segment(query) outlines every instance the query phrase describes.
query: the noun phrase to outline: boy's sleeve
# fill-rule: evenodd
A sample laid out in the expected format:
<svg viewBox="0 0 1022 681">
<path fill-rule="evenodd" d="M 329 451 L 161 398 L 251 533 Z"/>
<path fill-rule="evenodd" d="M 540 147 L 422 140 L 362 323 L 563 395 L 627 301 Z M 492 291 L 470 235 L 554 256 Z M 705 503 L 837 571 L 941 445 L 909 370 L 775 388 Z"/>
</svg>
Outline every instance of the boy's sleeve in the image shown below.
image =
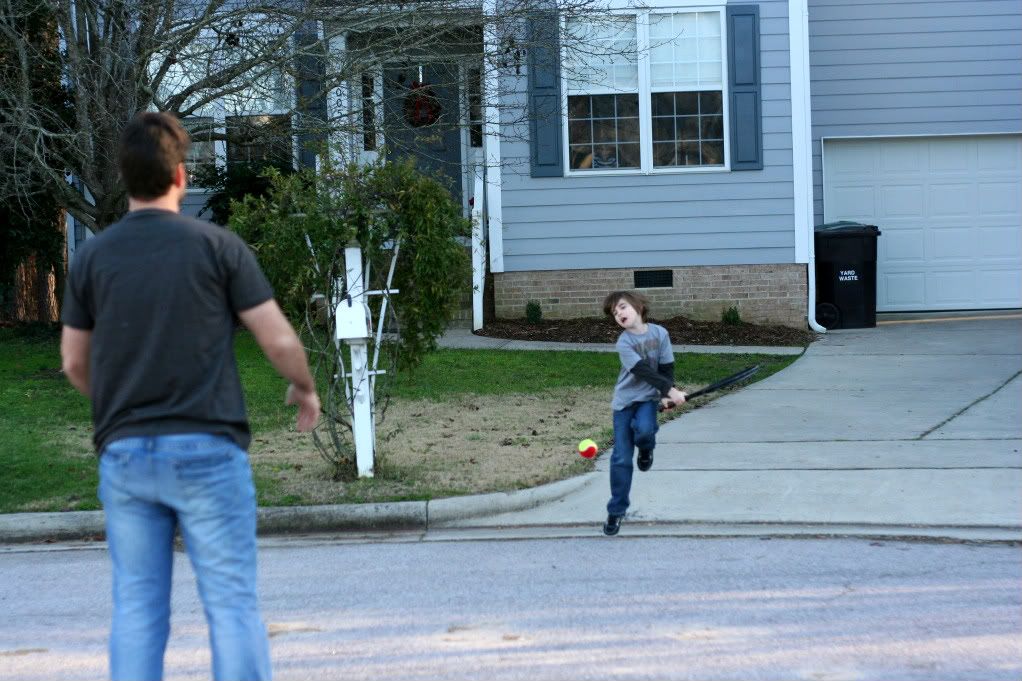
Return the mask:
<svg viewBox="0 0 1022 681">
<path fill-rule="evenodd" d="M 674 364 L 674 359 L 673 350 L 668 332 L 664 328 L 661 335 L 660 348 L 659 364 Z"/>
<path fill-rule="evenodd" d="M 657 371 L 659 374 L 670 381 L 673 387 L 675 380 L 674 370 L 675 366 L 674 362 L 669 362 L 667 363 L 663 363 L 658 366 Z"/>
<path fill-rule="evenodd" d="M 622 365 L 631 373 L 641 380 L 652 386 L 665 397 L 673 385 L 673 381 L 663 376 L 651 367 L 638 353 L 635 349 L 622 339 L 618 342 L 617 346 Z"/>
<path fill-rule="evenodd" d="M 616 346 L 618 352 L 622 367 L 630 369 L 643 359 L 631 344 L 623 337 L 617 341 Z"/>
<path fill-rule="evenodd" d="M 660 392 L 661 396 L 666 397 L 673 386 L 673 381 L 667 378 L 643 361 L 638 361 L 630 370 L 633 375 L 652 386 Z"/>
</svg>

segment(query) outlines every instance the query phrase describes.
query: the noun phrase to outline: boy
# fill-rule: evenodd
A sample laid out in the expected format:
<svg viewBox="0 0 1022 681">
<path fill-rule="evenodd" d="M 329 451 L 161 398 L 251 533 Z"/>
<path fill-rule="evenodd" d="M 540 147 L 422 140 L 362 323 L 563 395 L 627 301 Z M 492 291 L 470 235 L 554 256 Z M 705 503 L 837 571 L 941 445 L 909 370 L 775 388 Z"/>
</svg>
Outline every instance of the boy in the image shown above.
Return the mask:
<svg viewBox="0 0 1022 681">
<path fill-rule="evenodd" d="M 637 464 L 640 471 L 648 471 L 652 466 L 656 432 L 658 403 L 667 409 L 685 402 L 685 394 L 674 387 L 674 360 L 668 332 L 662 326 L 646 322 L 649 309 L 649 300 L 640 293 L 629 291 L 616 291 L 609 294 L 604 301 L 604 313 L 613 318 L 623 330 L 616 344 L 622 366 L 615 388 L 612 403 L 613 415 L 614 445 L 610 465 L 611 498 L 607 505 L 608 518 L 602 529 L 609 537 L 618 533 L 621 521 L 628 507 L 631 482 L 633 449 L 639 447 Z"/>
<path fill-rule="evenodd" d="M 209 626 L 214 680 L 264 681 L 271 677 L 267 637 L 256 595 L 256 501 L 247 452 L 250 435 L 233 349 L 236 317 L 249 329 L 277 371 L 290 382 L 284 401 L 298 406 L 297 430 L 311 431 L 319 416 L 320 404 L 301 342 L 273 298 L 272 290 L 249 248 L 234 234 L 218 226 L 178 215 L 186 187 L 185 159 L 190 139 L 175 117 L 160 113 L 141 113 L 125 126 L 118 160 L 129 198 L 127 215 L 81 247 L 70 269 L 62 312 L 62 368 L 74 387 L 91 399 L 96 449 L 101 453 L 99 494 L 105 513 L 107 543 L 113 567 L 113 618 L 109 644 L 110 676 L 114 681 L 161 680 L 169 629 L 174 529 L 180 528 L 196 576 Z"/>
</svg>

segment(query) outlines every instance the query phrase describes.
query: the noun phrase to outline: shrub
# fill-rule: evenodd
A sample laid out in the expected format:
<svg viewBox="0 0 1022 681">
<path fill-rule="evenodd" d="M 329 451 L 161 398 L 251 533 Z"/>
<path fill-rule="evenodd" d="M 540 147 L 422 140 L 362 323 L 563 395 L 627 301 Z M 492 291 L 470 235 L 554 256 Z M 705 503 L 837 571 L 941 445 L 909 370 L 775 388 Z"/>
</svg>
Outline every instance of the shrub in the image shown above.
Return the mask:
<svg viewBox="0 0 1022 681">
<path fill-rule="evenodd" d="M 387 404 L 388 376 L 398 369 L 416 367 L 433 348 L 455 313 L 470 273 L 468 254 L 459 239 L 469 235 L 470 223 L 461 215 L 461 207 L 439 183 L 417 172 L 410 162 L 338 167 L 324 165 L 318 172 L 304 171 L 289 175 L 268 170 L 269 185 L 265 196 L 247 196 L 230 204 L 230 227 L 253 247 L 286 315 L 303 327 L 326 414 L 314 437 L 323 457 L 333 466 L 335 479 L 350 479 L 356 475 L 351 429 L 351 417 L 344 380 L 348 351 L 338 352 L 333 341 L 333 306 L 326 304 L 326 330 L 320 320 L 324 302 L 345 296 L 345 248 L 354 241 L 361 247 L 366 291 L 385 291 L 396 244 L 400 247 L 390 288 L 400 290 L 395 296 L 375 295 L 365 297 L 375 326 L 386 331 L 378 346 L 374 337 L 368 341 L 369 357 L 379 356 L 379 366 L 388 373 L 374 384 L 383 397 L 375 400 L 377 422 L 382 421 Z"/>
<path fill-rule="evenodd" d="M 721 319 L 722 323 L 730 325 L 738 325 L 742 323 L 742 320 L 739 312 L 736 306 L 732 306 L 722 311 Z"/>
<path fill-rule="evenodd" d="M 542 319 L 542 311 L 541 304 L 537 301 L 533 300 L 528 302 L 525 309 L 525 314 L 527 322 L 531 324 L 538 324 Z"/>
</svg>

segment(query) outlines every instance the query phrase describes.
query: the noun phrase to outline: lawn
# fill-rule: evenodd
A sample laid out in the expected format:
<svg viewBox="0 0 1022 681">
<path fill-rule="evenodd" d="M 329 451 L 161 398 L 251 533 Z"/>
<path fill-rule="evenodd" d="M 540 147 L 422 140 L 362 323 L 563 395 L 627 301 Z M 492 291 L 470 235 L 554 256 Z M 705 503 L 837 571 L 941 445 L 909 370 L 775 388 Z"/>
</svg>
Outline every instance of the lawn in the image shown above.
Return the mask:
<svg viewBox="0 0 1022 681">
<path fill-rule="evenodd" d="M 236 341 L 236 352 L 254 436 L 250 451 L 261 505 L 283 505 L 419 499 L 520 488 L 560 479 L 589 470 L 593 466 L 572 453 L 576 442 L 590 436 L 605 448 L 611 441 L 609 399 L 620 364 L 615 353 L 465 350 L 441 350 L 431 354 L 417 371 L 392 378 L 392 402 L 378 429 L 377 477 L 351 482 L 334 481 L 308 435 L 293 431 L 294 410 L 281 405 L 285 384 L 265 361 L 250 335 L 241 332 Z M 90 444 L 89 404 L 68 385 L 59 370 L 59 342 L 55 331 L 0 329 L 0 460 L 0 512 L 98 509 L 96 459 Z M 755 362 L 762 365 L 758 381 L 787 366 L 794 357 L 763 355 L 678 354 L 676 358 L 678 382 L 688 388 L 703 385 Z"/>
</svg>

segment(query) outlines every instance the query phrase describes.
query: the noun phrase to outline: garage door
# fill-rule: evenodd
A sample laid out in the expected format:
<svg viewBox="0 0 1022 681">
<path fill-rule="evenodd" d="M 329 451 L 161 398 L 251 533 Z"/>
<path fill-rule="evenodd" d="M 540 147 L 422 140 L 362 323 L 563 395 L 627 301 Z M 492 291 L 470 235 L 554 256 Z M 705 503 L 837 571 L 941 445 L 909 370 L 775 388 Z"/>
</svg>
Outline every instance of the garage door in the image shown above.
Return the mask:
<svg viewBox="0 0 1022 681">
<path fill-rule="evenodd" d="M 883 233 L 878 240 L 877 285 L 877 311 L 903 311 L 1014 308 L 1022 306 L 1022 136 L 1000 136 L 831 140 L 824 141 L 824 221 L 851 220 L 877 225 Z"/>
</svg>

